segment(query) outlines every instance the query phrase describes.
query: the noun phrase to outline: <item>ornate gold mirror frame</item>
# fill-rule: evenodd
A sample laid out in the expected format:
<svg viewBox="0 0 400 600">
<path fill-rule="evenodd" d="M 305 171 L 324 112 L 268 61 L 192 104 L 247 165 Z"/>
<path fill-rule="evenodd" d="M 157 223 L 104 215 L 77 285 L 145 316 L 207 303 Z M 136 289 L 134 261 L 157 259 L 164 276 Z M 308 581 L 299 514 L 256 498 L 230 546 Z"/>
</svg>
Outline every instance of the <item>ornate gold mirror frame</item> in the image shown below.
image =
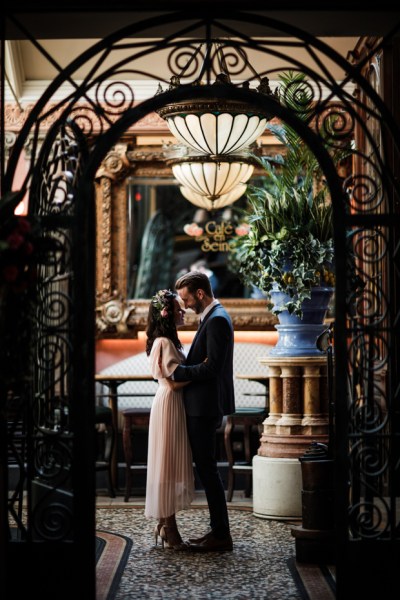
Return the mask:
<svg viewBox="0 0 400 600">
<path fill-rule="evenodd" d="M 171 169 L 165 164 L 161 145 L 147 146 L 135 145 L 133 150 L 129 144 L 123 141 L 110 151 L 99 168 L 96 178 L 96 226 L 97 230 L 96 253 L 96 329 L 98 338 L 134 338 L 146 328 L 149 299 L 130 299 L 126 297 L 127 281 L 126 257 L 127 253 L 127 177 L 163 178 L 171 179 Z M 273 330 L 277 320 L 275 316 L 267 310 L 267 300 L 233 298 L 221 300 L 230 313 L 236 330 Z M 184 330 L 197 329 L 197 317 L 189 311 L 186 315 Z"/>
</svg>

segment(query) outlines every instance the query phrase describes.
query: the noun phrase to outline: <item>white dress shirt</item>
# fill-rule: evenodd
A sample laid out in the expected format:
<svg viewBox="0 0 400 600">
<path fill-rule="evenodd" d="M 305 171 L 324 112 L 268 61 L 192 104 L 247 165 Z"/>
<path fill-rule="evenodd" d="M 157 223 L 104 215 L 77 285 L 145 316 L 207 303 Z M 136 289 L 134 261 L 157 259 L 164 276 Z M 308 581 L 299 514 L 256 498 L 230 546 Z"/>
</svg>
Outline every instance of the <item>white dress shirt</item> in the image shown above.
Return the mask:
<svg viewBox="0 0 400 600">
<path fill-rule="evenodd" d="M 216 299 L 214 299 L 204 310 L 200 315 L 200 322 L 202 322 L 205 317 L 210 311 L 213 307 L 221 303 Z"/>
</svg>

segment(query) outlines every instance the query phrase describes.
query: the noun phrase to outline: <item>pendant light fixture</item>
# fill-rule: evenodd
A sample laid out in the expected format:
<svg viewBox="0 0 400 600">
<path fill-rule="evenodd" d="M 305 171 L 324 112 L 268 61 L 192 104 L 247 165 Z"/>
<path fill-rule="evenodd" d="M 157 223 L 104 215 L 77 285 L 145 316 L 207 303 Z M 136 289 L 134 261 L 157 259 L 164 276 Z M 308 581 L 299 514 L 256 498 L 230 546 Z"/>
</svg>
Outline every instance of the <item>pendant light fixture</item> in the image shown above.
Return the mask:
<svg viewBox="0 0 400 600">
<path fill-rule="evenodd" d="M 223 155 L 219 157 L 197 153 L 183 144 L 169 144 L 164 146 L 163 152 L 167 165 L 171 166 L 173 175 L 180 185 L 183 196 L 195 205 L 208 210 L 215 210 L 234 202 L 244 194 L 247 187 L 246 183 L 252 176 L 256 162 L 254 154 L 247 148 L 240 154 Z"/>
<path fill-rule="evenodd" d="M 183 186 L 179 187 L 183 196 L 190 202 L 196 206 L 204 209 L 209 212 L 215 211 L 232 204 L 237 200 L 243 196 L 247 188 L 246 184 L 238 184 L 229 192 L 213 200 L 210 196 L 206 196 L 196 193 L 190 188 Z"/>
<path fill-rule="evenodd" d="M 227 100 L 213 101 L 208 100 L 204 101 L 199 100 L 195 103 L 184 103 L 167 107 L 159 112 L 161 116 L 168 114 L 165 118 L 172 134 L 181 142 L 197 151 L 213 155 L 227 155 L 240 151 L 251 144 L 264 132 L 267 122 L 267 118 L 261 115 L 248 112 L 248 108 L 241 103 Z"/>
<path fill-rule="evenodd" d="M 187 161 L 175 162 L 172 166 L 172 170 L 173 174 L 180 184 L 194 193 L 208 198 L 212 202 L 229 193 L 240 184 L 244 184 L 248 181 L 252 174 L 254 169 L 253 165 L 246 162 L 239 162 L 237 158 L 222 161 L 201 157 L 192 157 Z"/>
<path fill-rule="evenodd" d="M 267 122 L 273 115 L 248 102 L 239 101 L 231 98 L 231 90 L 239 85 L 232 83 L 227 66 L 227 56 L 231 63 L 240 64 L 243 72 L 250 70 L 253 75 L 252 79 L 258 78 L 258 86 L 253 91 L 278 100 L 277 91 L 273 94 L 267 77 L 260 78 L 251 66 L 243 49 L 232 42 L 217 40 L 212 40 L 206 44 L 205 54 L 202 53 L 202 45 L 195 49 L 187 64 L 180 74 L 172 77 L 169 89 L 191 86 L 201 88 L 204 76 L 210 86 L 212 74 L 216 73 L 212 87 L 223 91 L 223 97 L 217 99 L 212 93 L 206 98 L 199 94 L 199 98 L 194 100 L 171 103 L 158 110 L 158 114 L 165 119 L 170 130 L 177 140 L 198 152 L 216 156 L 227 155 L 240 152 L 244 148 L 249 146 L 264 132 Z M 202 66 L 196 78 L 190 83 L 180 83 L 192 63 L 196 63 L 203 57 Z M 246 89 L 250 90 L 250 83 L 247 78 L 241 85 Z M 159 93 L 163 91 L 159 85 Z"/>
</svg>

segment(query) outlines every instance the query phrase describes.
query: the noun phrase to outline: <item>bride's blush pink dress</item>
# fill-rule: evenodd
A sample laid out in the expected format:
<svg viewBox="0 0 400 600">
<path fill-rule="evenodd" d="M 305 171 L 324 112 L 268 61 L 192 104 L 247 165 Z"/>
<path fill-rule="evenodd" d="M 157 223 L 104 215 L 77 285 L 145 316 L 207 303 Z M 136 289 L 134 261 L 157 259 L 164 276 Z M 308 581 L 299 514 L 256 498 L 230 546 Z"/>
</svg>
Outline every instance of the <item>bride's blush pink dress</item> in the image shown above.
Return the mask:
<svg viewBox="0 0 400 600">
<path fill-rule="evenodd" d="M 186 428 L 186 421 L 182 390 L 173 391 L 168 387 L 166 380 L 174 371 L 177 365 L 185 361 L 185 354 L 178 350 L 168 338 L 160 337 L 155 340 L 149 357 L 151 373 L 154 378 L 158 380 L 158 387 L 152 405 L 149 426 L 147 472 L 145 514 L 146 518 L 154 518 L 158 519 L 168 517 L 189 506 L 194 497 L 194 476 L 192 456 Z"/>
</svg>

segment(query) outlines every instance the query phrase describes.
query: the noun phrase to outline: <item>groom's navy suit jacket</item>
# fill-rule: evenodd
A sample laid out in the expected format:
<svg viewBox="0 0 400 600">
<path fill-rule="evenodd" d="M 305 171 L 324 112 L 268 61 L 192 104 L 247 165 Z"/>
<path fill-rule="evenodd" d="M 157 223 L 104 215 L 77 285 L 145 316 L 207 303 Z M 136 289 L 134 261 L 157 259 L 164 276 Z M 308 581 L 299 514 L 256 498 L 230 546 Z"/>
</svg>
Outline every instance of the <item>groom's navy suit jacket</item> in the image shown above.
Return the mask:
<svg viewBox="0 0 400 600">
<path fill-rule="evenodd" d="M 204 318 L 194 338 L 186 360 L 185 364 L 177 367 L 174 373 L 174 381 L 192 381 L 183 390 L 186 413 L 190 416 L 213 416 L 220 417 L 235 412 L 235 406 L 233 376 L 233 358 L 234 334 L 231 319 L 222 305 L 218 304 L 212 308 Z"/>
</svg>

